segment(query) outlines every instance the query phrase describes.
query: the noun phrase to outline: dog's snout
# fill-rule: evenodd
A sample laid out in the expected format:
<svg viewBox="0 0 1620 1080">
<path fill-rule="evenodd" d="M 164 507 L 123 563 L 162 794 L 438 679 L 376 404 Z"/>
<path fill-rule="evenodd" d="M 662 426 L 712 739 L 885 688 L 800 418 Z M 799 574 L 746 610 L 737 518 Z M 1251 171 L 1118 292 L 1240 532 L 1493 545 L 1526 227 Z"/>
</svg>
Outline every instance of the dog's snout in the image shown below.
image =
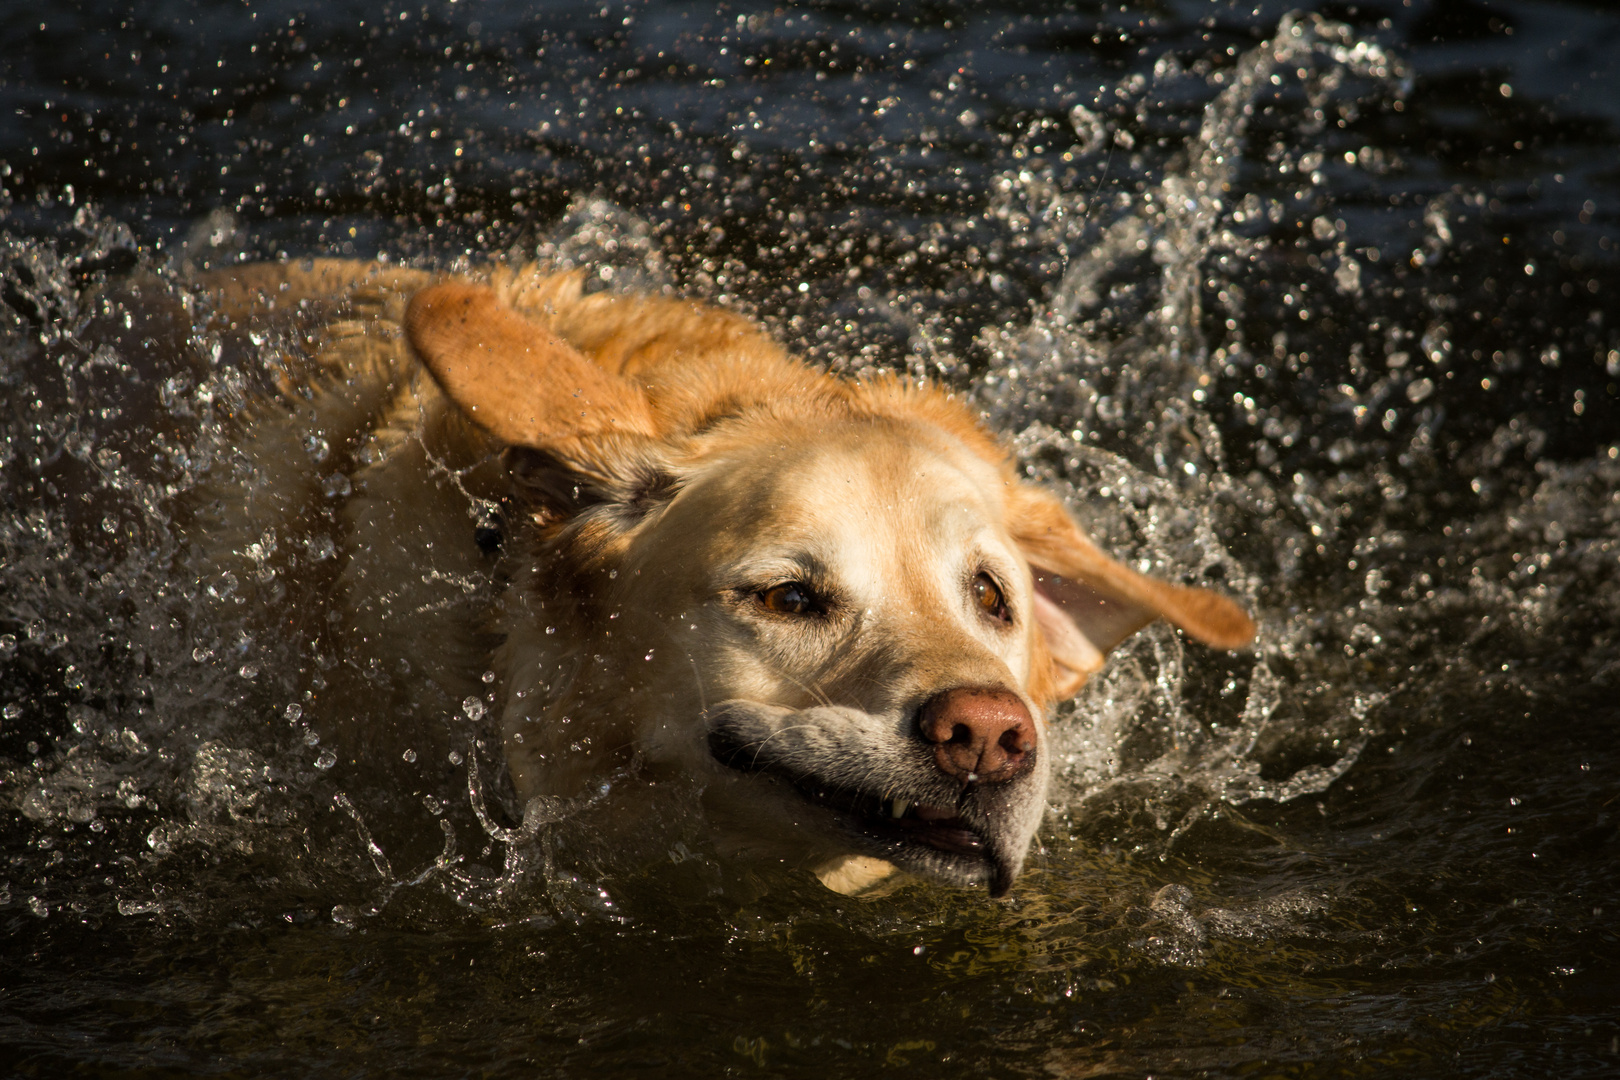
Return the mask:
<svg viewBox="0 0 1620 1080">
<path fill-rule="evenodd" d="M 919 719 L 921 735 L 934 746 L 935 761 L 942 772 L 964 783 L 1009 781 L 1029 770 L 1034 762 L 1037 741 L 1033 719 L 1019 696 L 1002 689 L 963 687 L 938 693 L 924 704 Z"/>
</svg>

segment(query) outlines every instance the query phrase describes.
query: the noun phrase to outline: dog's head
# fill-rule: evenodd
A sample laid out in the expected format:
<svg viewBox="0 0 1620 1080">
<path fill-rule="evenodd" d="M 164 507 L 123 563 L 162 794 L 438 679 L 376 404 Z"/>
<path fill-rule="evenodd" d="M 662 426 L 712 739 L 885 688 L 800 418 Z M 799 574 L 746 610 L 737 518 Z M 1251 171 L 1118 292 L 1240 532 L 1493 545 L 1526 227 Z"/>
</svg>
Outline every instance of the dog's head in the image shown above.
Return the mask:
<svg viewBox="0 0 1620 1080">
<path fill-rule="evenodd" d="M 453 402 L 510 445 L 516 490 L 524 492 L 537 537 L 508 607 L 507 682 L 537 699 L 508 711 L 508 759 L 521 794 L 547 791 L 578 766 L 562 762 L 582 731 L 557 728 L 593 715 L 591 738 L 630 744 L 647 761 L 706 779 L 710 804 L 746 846 L 813 865 L 833 887 L 859 887 L 889 865 L 1004 893 L 1018 873 L 1042 813 L 1051 765 L 1046 710 L 1078 689 L 1116 643 L 1160 615 L 1220 648 L 1246 644 L 1254 627 L 1233 603 L 1210 592 L 1146 578 L 1098 551 L 1053 497 L 1020 481 L 1002 449 L 944 391 L 891 379 L 845 383 L 767 358 L 757 376 L 715 380 L 700 367 L 627 378 L 608 372 L 476 286 L 431 288 L 413 300 L 407 325 L 415 348 Z M 568 721 L 538 700 L 543 675 L 519 670 L 556 654 L 539 647 L 538 625 L 566 614 L 584 651 L 570 659 Z"/>
</svg>

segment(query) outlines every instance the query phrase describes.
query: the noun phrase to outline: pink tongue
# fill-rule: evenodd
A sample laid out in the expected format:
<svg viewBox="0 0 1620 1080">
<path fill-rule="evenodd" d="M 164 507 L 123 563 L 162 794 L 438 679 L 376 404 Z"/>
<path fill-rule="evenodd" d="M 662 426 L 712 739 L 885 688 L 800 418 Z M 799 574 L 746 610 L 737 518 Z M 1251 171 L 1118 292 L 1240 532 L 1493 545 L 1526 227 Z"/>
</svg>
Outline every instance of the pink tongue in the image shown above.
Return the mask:
<svg viewBox="0 0 1620 1080">
<path fill-rule="evenodd" d="M 948 820 L 956 818 L 957 814 L 955 809 L 918 804 L 914 809 L 916 816 L 921 820 L 930 822 Z"/>
</svg>

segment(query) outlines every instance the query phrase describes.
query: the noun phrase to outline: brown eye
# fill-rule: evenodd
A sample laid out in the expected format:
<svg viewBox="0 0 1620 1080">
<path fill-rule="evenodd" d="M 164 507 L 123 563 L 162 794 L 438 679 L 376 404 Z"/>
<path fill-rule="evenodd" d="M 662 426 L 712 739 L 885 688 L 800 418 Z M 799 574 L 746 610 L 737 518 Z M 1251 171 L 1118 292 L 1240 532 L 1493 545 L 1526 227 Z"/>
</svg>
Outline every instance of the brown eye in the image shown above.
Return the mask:
<svg viewBox="0 0 1620 1080">
<path fill-rule="evenodd" d="M 796 581 L 777 585 L 757 593 L 760 604 L 767 610 L 777 614 L 798 616 L 820 612 L 820 606 L 814 593 L 806 586 Z"/>
<path fill-rule="evenodd" d="M 975 602 L 984 613 L 1003 622 L 1010 622 L 1011 618 L 1001 589 L 990 575 L 981 571 L 972 581 L 972 592 Z"/>
</svg>

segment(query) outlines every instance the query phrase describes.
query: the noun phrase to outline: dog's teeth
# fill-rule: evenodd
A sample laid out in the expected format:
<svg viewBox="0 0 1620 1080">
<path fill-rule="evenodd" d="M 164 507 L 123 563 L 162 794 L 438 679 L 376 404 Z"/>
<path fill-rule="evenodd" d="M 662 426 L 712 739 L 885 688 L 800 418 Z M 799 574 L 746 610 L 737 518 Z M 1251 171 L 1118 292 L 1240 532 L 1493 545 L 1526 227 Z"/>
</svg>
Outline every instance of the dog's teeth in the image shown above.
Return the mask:
<svg viewBox="0 0 1620 1080">
<path fill-rule="evenodd" d="M 891 816 L 897 819 L 903 817 L 910 805 L 909 801 L 902 798 L 895 798 L 891 804 Z"/>
</svg>

